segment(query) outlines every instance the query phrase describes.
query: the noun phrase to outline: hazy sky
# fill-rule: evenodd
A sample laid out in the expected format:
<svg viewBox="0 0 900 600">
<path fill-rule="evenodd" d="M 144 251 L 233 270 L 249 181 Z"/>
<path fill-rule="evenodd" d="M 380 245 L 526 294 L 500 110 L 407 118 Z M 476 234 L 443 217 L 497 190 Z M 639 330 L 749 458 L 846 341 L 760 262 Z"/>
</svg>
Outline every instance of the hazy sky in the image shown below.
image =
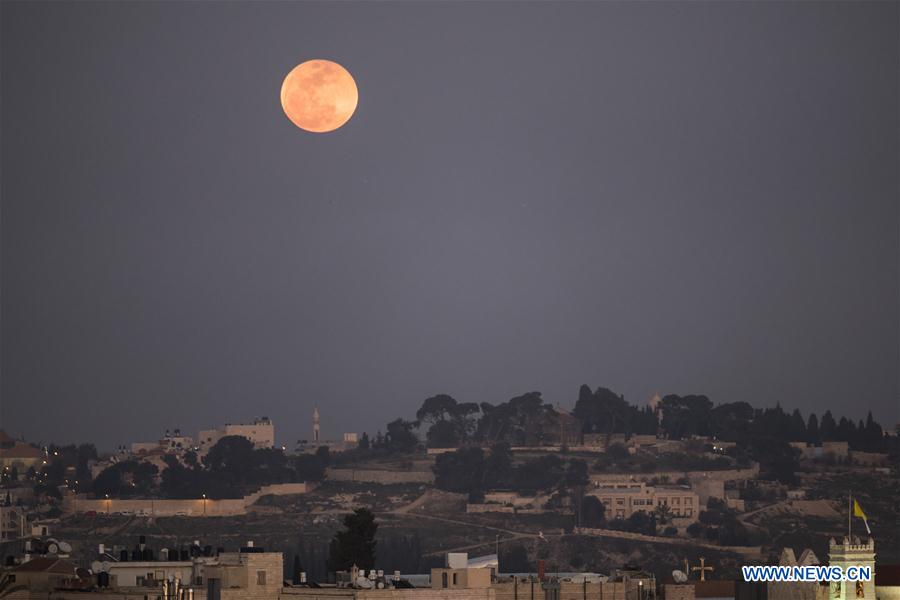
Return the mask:
<svg viewBox="0 0 900 600">
<path fill-rule="evenodd" d="M 268 414 L 285 444 L 308 435 L 312 407 L 318 402 L 326 434 L 377 429 L 396 416 L 410 416 L 426 396 L 444 391 L 463 401 L 498 402 L 531 390 L 571 407 L 581 383 L 607 386 L 642 404 L 654 393 L 705 393 L 715 402 L 740 401 L 864 417 L 868 408 L 885 424 L 898 421 L 898 159 L 898 2 L 555 3 L 2 2 L 2 426 L 36 441 L 97 441 L 102 447 L 159 437 L 167 426 L 188 430 Z M 289 123 L 279 104 L 280 81 L 291 68 L 310 57 L 337 60 L 353 74 L 361 91 L 358 111 L 345 127 L 330 135 L 307 134 Z"/>
</svg>

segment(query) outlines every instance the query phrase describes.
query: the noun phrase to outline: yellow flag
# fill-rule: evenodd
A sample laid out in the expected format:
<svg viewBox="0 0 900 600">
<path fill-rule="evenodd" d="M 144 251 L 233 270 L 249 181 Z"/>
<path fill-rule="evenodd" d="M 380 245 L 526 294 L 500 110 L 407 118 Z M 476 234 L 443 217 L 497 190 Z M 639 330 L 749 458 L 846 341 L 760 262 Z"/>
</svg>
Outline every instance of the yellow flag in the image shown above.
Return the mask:
<svg viewBox="0 0 900 600">
<path fill-rule="evenodd" d="M 867 518 L 861 507 L 858 502 L 854 498 L 853 505 L 853 514 L 854 516 L 862 518 L 863 520 L 868 534 L 871 535 L 871 530 L 868 524 Z"/>
</svg>

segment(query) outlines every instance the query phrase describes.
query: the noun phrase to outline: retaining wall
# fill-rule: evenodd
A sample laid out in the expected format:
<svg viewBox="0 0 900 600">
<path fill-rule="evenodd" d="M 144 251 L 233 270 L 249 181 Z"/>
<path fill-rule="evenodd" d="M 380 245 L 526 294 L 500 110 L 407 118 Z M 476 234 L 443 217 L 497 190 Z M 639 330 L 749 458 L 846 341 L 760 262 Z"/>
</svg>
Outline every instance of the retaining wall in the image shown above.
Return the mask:
<svg viewBox="0 0 900 600">
<path fill-rule="evenodd" d="M 211 516 L 233 516 L 246 514 L 248 508 L 264 495 L 287 495 L 307 493 L 316 487 L 314 483 L 287 483 L 265 486 L 252 494 L 236 499 L 132 499 L 106 498 L 100 499 L 64 498 L 64 512 L 81 513 L 89 512 L 161 517 L 170 516 L 190 516 L 194 517 Z"/>
<path fill-rule="evenodd" d="M 327 473 L 327 478 L 332 481 L 361 482 L 383 484 L 416 483 L 434 483 L 434 474 L 430 471 L 403 471 L 372 469 L 340 469 L 328 468 Z"/>
</svg>

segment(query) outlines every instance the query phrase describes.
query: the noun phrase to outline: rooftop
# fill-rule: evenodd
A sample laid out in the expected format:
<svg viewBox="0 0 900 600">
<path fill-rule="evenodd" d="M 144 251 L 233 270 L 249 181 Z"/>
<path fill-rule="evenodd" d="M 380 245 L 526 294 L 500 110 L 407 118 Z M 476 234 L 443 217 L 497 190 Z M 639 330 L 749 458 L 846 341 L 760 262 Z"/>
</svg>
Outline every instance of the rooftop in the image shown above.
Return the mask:
<svg viewBox="0 0 900 600">
<path fill-rule="evenodd" d="M 42 458 L 44 455 L 43 451 L 27 443 L 18 442 L 10 448 L 0 448 L 0 458 L 17 459 L 15 458 L 28 459 L 33 459 Z"/>
<path fill-rule="evenodd" d="M 16 572 L 38 572 L 57 573 L 69 575 L 75 575 L 76 571 L 76 565 L 66 560 L 56 558 L 41 557 L 33 559 L 18 566 L 13 570 Z"/>
</svg>

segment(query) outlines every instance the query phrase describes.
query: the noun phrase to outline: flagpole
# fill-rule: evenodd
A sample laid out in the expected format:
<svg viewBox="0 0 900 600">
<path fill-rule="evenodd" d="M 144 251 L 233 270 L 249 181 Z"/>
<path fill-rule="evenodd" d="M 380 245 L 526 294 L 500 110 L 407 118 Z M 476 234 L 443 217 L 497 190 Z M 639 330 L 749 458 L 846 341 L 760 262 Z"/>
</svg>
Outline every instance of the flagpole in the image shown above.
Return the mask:
<svg viewBox="0 0 900 600">
<path fill-rule="evenodd" d="M 848 492 L 848 543 L 852 543 L 852 492 Z"/>
</svg>

